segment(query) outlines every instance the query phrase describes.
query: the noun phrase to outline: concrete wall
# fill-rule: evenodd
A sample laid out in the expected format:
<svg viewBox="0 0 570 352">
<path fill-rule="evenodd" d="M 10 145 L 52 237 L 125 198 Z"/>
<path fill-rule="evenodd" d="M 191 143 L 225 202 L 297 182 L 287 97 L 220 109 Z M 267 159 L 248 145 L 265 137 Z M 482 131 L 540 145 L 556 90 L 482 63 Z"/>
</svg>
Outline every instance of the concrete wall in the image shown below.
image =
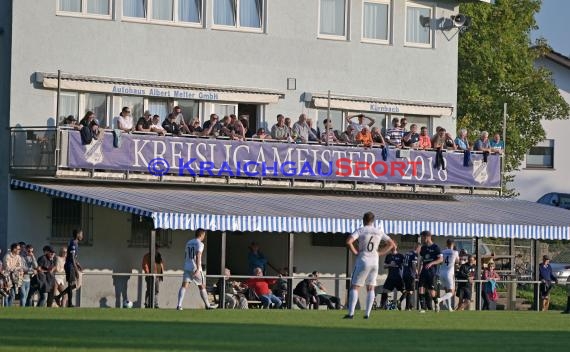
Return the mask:
<svg viewBox="0 0 570 352">
<path fill-rule="evenodd" d="M 520 194 L 520 198 L 525 200 L 536 201 L 546 193 L 553 192 L 570 193 L 570 183 L 566 182 L 570 172 L 570 164 L 568 156 L 568 150 L 570 150 L 570 141 L 567 136 L 570 131 L 570 119 L 554 121 L 543 120 L 542 124 L 546 134 L 546 138 L 554 140 L 554 169 L 530 169 L 526 168 L 526 161 L 521 166 L 521 170 L 515 174 L 514 187 Z M 564 67 L 548 59 L 544 58 L 537 61 L 537 66 L 544 67 L 552 72 L 554 82 L 558 88 L 561 96 L 570 104 L 570 69 Z"/>
</svg>

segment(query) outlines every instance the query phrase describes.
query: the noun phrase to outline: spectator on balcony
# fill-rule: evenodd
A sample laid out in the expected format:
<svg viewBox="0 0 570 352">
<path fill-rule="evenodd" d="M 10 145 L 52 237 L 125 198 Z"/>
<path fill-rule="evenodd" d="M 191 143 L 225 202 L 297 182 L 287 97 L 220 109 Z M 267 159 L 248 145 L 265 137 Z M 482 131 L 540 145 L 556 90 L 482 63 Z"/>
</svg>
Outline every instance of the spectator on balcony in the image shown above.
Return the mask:
<svg viewBox="0 0 570 352">
<path fill-rule="evenodd" d="M 300 140 L 301 143 L 307 143 L 310 137 L 317 141 L 317 136 L 313 134 L 307 122 L 307 118 L 305 114 L 300 114 L 298 121 L 293 125 L 292 132 L 292 136 L 296 136 L 296 140 Z"/>
<path fill-rule="evenodd" d="M 160 122 L 160 116 L 157 114 L 155 114 L 152 119 L 151 127 L 151 131 L 156 133 L 160 135 L 164 135 L 166 132 L 166 131 L 162 126 Z"/>
<path fill-rule="evenodd" d="M 392 128 L 388 129 L 386 133 L 385 139 L 388 144 L 393 146 L 397 148 L 401 147 L 402 143 L 402 139 L 404 135 L 404 131 L 401 129 L 400 124 L 400 120 L 397 118 L 393 118 L 392 121 Z"/>
<path fill-rule="evenodd" d="M 256 134 L 252 136 L 252 138 L 257 139 L 267 140 L 271 139 L 271 135 L 270 135 L 266 133 L 264 128 L 259 128 Z"/>
<path fill-rule="evenodd" d="M 117 128 L 122 131 L 128 133 L 132 131 L 134 126 L 133 125 L 133 117 L 131 116 L 131 112 L 130 108 L 125 106 L 126 107 L 123 107 L 121 112 L 117 118 L 116 117 L 117 123 Z"/>
<path fill-rule="evenodd" d="M 332 121 L 328 119 L 323 120 L 325 129 L 322 133 L 321 136 L 321 142 L 326 144 L 337 143 L 339 142 L 334 132 L 332 124 Z"/>
<path fill-rule="evenodd" d="M 463 151 L 471 149 L 470 148 L 470 146 L 469 141 L 467 137 L 468 131 L 464 128 L 459 131 L 459 135 L 456 137 L 455 142 L 456 145 L 458 150 L 463 150 Z"/>
<path fill-rule="evenodd" d="M 144 112 L 143 117 L 139 118 L 136 125 L 136 131 L 141 132 L 151 132 L 151 126 L 152 122 L 151 118 L 152 114 L 148 110 Z"/>
<path fill-rule="evenodd" d="M 255 135 L 255 130 L 251 129 L 249 124 L 248 115 L 243 115 L 241 116 L 240 117 L 240 121 L 242 124 L 244 128 L 245 132 L 245 137 L 248 138 L 252 138 L 253 135 Z"/>
<path fill-rule="evenodd" d="M 87 111 L 86 113 L 79 123 L 80 127 L 87 126 L 89 126 L 90 122 L 95 119 L 95 114 L 91 111 Z"/>
<path fill-rule="evenodd" d="M 403 116 L 400 120 L 400 127 L 404 133 L 404 135 L 408 132 L 409 132 L 406 127 L 407 125 L 407 119 L 404 117 Z M 411 126 L 410 127 L 411 129 Z"/>
<path fill-rule="evenodd" d="M 379 127 L 373 127 L 371 131 L 372 138 L 373 142 L 373 144 L 381 146 L 385 146 L 385 141 L 382 135 L 381 131 Z"/>
<path fill-rule="evenodd" d="M 321 135 L 320 130 L 317 125 L 317 129 L 313 128 L 313 126 L 314 124 L 312 119 L 311 118 L 307 118 L 306 121 L 311 133 L 309 135 L 309 141 L 312 142 L 316 142 L 320 141 L 320 137 Z"/>
<path fill-rule="evenodd" d="M 475 142 L 474 147 L 473 146 L 474 151 L 491 152 L 490 142 L 488 138 L 488 131 L 484 131 L 480 133 L 480 138 Z"/>
<path fill-rule="evenodd" d="M 171 113 L 170 113 L 167 118 L 163 121 L 162 126 L 166 132 L 171 134 L 174 135 L 181 135 L 181 130 L 179 125 L 175 122 L 176 117 Z"/>
<path fill-rule="evenodd" d="M 277 309 L 281 307 L 282 301 L 276 296 L 273 293 L 269 287 L 276 283 L 276 279 L 268 279 L 260 278 L 263 276 L 263 272 L 261 268 L 258 267 L 253 270 L 253 274 L 257 277 L 246 280 L 246 285 L 255 292 L 255 293 L 259 298 L 262 304 L 263 308 L 269 308 L 271 307 Z"/>
<path fill-rule="evenodd" d="M 191 134 L 196 135 L 200 135 L 203 133 L 203 129 L 201 126 L 200 119 L 197 117 L 196 117 L 191 120 L 189 125 L 188 126 L 190 133 Z"/>
<path fill-rule="evenodd" d="M 352 126 L 354 135 L 356 136 L 356 134 L 360 132 L 365 126 L 371 127 L 375 124 L 375 119 L 371 117 L 365 115 L 361 113 L 356 115 L 346 116 L 345 120 L 348 124 Z M 364 120 L 365 118 L 369 121 L 366 124 Z M 354 121 L 354 118 L 357 118 L 357 121 Z"/>
<path fill-rule="evenodd" d="M 246 131 L 241 121 L 237 119 L 236 115 L 232 114 L 231 116 L 230 114 L 230 129 L 231 131 L 230 136 L 232 140 L 238 140 L 245 141 L 246 136 L 245 138 Z"/>
<path fill-rule="evenodd" d="M 427 130 L 427 127 L 423 126 L 425 127 L 421 127 L 419 141 L 418 145 L 419 149 L 431 149 L 432 147 L 431 140 Z"/>
<path fill-rule="evenodd" d="M 491 139 L 489 143 L 492 152 L 494 153 L 503 154 L 504 152 L 505 146 L 504 141 L 501 140 L 501 137 L 499 133 L 495 133 L 492 141 Z"/>
<path fill-rule="evenodd" d="M 94 139 L 96 140 L 100 138 L 103 132 L 103 130 L 99 128 L 99 122 L 97 119 L 93 119 L 89 124 L 90 125 L 82 127 L 80 131 L 83 146 L 84 145 L 92 144 L 91 143 Z"/>
<path fill-rule="evenodd" d="M 77 123 L 77 119 L 72 115 L 69 115 L 63 120 L 62 125 L 66 127 L 72 128 L 76 130 L 80 130 L 82 127 L 83 126 Z"/>
<path fill-rule="evenodd" d="M 186 123 L 186 122 L 182 113 L 182 108 L 179 106 L 174 106 L 172 113 L 175 117 L 175 121 L 179 127 L 182 133 L 190 134 L 191 132 L 189 128 Z"/>
<path fill-rule="evenodd" d="M 291 133 L 292 130 L 291 122 L 291 118 L 287 117 L 286 117 L 284 121 L 285 125 L 285 127 L 286 125 Z"/>
<path fill-rule="evenodd" d="M 404 147 L 413 148 L 418 148 L 420 139 L 420 135 L 417 132 L 417 125 L 413 123 L 410 127 L 410 131 L 406 133 L 405 134 L 402 140 Z M 399 123 L 402 124 L 402 120 L 406 121 L 402 118 Z"/>
<path fill-rule="evenodd" d="M 203 126 L 203 130 L 202 134 L 205 135 L 218 135 L 221 128 L 221 124 L 219 121 L 219 117 L 216 113 L 212 113 L 209 120 L 204 122 Z"/>
<path fill-rule="evenodd" d="M 431 142 L 432 142 L 432 147 L 435 149 L 456 149 L 455 142 L 454 144 L 453 137 L 446 130 L 445 128 L 439 127 L 437 131 L 436 135 L 434 135 Z"/>
<path fill-rule="evenodd" d="M 366 149 L 371 147 L 373 142 L 371 133 L 368 126 L 365 126 L 357 133 L 355 138 L 358 143 L 363 145 Z"/>
<path fill-rule="evenodd" d="M 356 140 L 355 139 L 354 128 L 352 125 L 348 125 L 345 131 L 340 135 L 339 140 L 340 142 L 350 144 L 355 144 Z"/>
<path fill-rule="evenodd" d="M 277 123 L 271 127 L 271 137 L 276 140 L 287 140 L 290 135 L 291 132 L 289 127 L 285 125 L 285 118 L 282 114 L 278 114 L 280 115 L 277 115 Z"/>
<path fill-rule="evenodd" d="M 220 129 L 219 134 L 219 136 L 226 137 L 231 137 L 233 132 L 233 126 L 231 123 L 231 119 L 229 115 L 225 115 L 222 120 Z"/>
</svg>

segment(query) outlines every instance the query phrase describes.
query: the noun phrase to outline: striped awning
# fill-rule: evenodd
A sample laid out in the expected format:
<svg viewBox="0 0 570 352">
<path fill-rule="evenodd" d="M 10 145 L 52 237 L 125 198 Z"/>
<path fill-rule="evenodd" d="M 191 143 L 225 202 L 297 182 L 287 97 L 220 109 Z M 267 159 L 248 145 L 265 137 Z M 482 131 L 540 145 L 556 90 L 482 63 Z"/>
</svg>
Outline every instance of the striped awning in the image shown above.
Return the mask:
<svg viewBox="0 0 570 352">
<path fill-rule="evenodd" d="M 281 191 L 268 191 L 224 189 L 201 189 L 154 185 L 150 186 L 69 183 L 55 182 L 31 182 L 12 179 L 11 184 L 14 189 L 26 189 L 43 193 L 55 197 L 64 198 L 153 218 L 155 228 L 182 230 L 193 230 L 200 228 L 217 231 L 320 233 L 350 233 L 360 226 L 362 214 L 367 211 L 373 211 L 378 219 L 376 226 L 383 226 L 386 232 L 396 234 L 417 234 L 427 229 L 436 235 L 460 237 L 536 239 L 570 240 L 570 214 L 567 210 L 526 201 L 501 198 L 466 196 L 427 197 L 423 196 L 396 197 L 363 195 L 357 196 L 326 193 L 297 193 L 293 190 Z"/>
</svg>

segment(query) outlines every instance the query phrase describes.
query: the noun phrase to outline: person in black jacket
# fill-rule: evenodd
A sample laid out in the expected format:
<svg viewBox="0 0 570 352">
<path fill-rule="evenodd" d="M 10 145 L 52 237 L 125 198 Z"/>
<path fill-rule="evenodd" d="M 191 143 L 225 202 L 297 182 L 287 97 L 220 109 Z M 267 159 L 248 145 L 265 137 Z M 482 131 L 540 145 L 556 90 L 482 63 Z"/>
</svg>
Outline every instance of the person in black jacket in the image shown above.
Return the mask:
<svg viewBox="0 0 570 352">
<path fill-rule="evenodd" d="M 457 310 L 461 310 L 468 309 L 472 298 L 472 285 L 475 274 L 476 268 L 476 258 L 474 255 L 470 255 L 468 259 L 464 256 L 459 259 L 461 264 L 457 273 L 456 274 L 456 280 L 458 280 L 457 287 L 457 292 L 456 294 L 460 301 L 458 305 Z M 461 282 L 466 281 L 468 282 Z"/>
<path fill-rule="evenodd" d="M 181 131 L 180 127 L 176 122 L 176 117 L 174 114 L 170 113 L 167 118 L 163 121 L 162 126 L 166 131 L 168 133 L 170 133 L 174 135 L 180 135 Z"/>
<path fill-rule="evenodd" d="M 314 280 L 313 275 L 309 275 L 309 278 L 305 279 L 298 283 L 293 292 L 295 296 L 296 295 L 304 299 L 309 307 L 312 305 L 314 309 L 318 309 L 318 301 L 317 292 L 314 284 L 315 278 Z"/>
</svg>

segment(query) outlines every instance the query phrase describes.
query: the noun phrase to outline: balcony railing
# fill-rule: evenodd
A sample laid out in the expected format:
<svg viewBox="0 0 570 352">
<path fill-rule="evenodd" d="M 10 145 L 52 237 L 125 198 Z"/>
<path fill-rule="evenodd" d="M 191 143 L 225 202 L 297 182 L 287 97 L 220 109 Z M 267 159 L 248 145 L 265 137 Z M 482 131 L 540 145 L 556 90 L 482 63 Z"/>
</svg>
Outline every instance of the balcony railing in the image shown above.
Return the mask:
<svg viewBox="0 0 570 352">
<path fill-rule="evenodd" d="M 64 127 L 19 127 L 11 129 L 10 168 L 12 175 L 74 177 L 187 183 L 253 185 L 269 187 L 302 187 L 378 191 L 394 191 L 440 193 L 475 193 L 496 194 L 500 193 L 502 155 L 496 154 L 484 155 L 479 152 L 471 152 L 467 158 L 462 151 L 445 151 L 386 148 L 375 146 L 366 148 L 361 145 L 307 143 L 299 144 L 280 141 L 250 139 L 243 141 L 187 135 L 177 136 L 160 136 L 154 133 L 127 133 L 117 134 L 110 130 L 105 130 L 98 139 L 83 145 L 79 131 Z"/>
</svg>

